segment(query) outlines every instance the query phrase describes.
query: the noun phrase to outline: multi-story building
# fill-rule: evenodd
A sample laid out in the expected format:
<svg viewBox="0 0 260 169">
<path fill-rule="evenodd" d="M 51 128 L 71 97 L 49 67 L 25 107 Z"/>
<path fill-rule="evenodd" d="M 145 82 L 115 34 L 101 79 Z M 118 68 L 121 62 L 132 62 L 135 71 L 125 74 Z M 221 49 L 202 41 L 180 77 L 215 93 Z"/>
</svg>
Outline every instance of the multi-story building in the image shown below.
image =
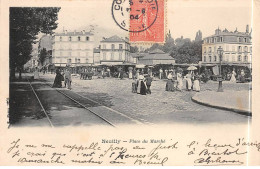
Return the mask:
<svg viewBox="0 0 260 169">
<path fill-rule="evenodd" d="M 113 36 L 108 38 L 104 38 L 101 42 L 100 40 L 100 64 L 109 65 L 116 65 L 132 63 L 136 63 L 136 58 L 133 58 L 130 54 L 130 48 L 129 39 L 127 38 L 124 39 L 119 37 L 116 35 Z"/>
<path fill-rule="evenodd" d="M 219 63 L 220 59 L 218 54 L 217 51 L 220 46 L 223 50 L 222 64 L 228 63 L 226 64 L 247 64 L 251 62 L 252 54 L 251 32 L 249 32 L 249 27 L 247 24 L 246 28 L 246 32 L 239 32 L 236 30 L 233 32 L 229 31 L 226 29 L 222 31 L 219 28 L 215 30 L 215 34 L 211 36 L 207 37 L 203 39 L 202 52 L 202 63 L 210 64 L 214 64 Z"/>
<path fill-rule="evenodd" d="M 52 61 L 55 65 L 56 67 L 60 67 L 71 66 L 71 67 L 78 66 L 89 65 L 93 64 L 93 58 L 94 38 L 94 34 L 90 32 L 85 32 L 85 30 L 84 30 L 80 32 L 73 31 L 75 32 L 69 32 L 65 31 L 62 33 L 56 33 L 53 38 L 52 53 L 53 56 Z"/>
</svg>

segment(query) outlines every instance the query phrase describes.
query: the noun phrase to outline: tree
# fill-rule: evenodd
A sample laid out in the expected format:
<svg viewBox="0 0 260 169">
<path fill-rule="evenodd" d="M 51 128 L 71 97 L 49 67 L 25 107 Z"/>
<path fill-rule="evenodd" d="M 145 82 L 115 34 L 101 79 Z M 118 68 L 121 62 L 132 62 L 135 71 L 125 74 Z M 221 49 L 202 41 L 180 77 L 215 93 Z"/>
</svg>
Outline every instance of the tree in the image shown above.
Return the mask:
<svg viewBox="0 0 260 169">
<path fill-rule="evenodd" d="M 48 54 L 46 48 L 42 48 L 44 49 L 40 50 L 39 61 L 41 65 L 43 65 L 46 58 L 47 58 Z"/>
<path fill-rule="evenodd" d="M 131 45 L 130 47 L 130 51 L 131 53 L 135 53 L 139 52 L 139 50 L 137 46 L 132 47 Z"/>
<path fill-rule="evenodd" d="M 34 44 L 37 37 L 38 33 L 52 34 L 57 27 L 57 15 L 60 9 L 61 8 L 23 8 L 12 7 L 10 10 L 10 43 L 9 47 L 10 53 L 10 79 L 15 79 L 15 70 L 19 68 L 19 78 L 21 78 L 21 72 L 23 65 L 31 58 L 32 46 L 33 42 Z"/>
<path fill-rule="evenodd" d="M 195 42 L 186 42 L 180 47 L 176 50 L 171 53 L 171 56 L 175 58 L 177 64 L 178 63 L 187 63 L 191 64 L 193 63 L 197 63 L 201 60 L 202 42 L 203 41 L 199 41 Z"/>
</svg>

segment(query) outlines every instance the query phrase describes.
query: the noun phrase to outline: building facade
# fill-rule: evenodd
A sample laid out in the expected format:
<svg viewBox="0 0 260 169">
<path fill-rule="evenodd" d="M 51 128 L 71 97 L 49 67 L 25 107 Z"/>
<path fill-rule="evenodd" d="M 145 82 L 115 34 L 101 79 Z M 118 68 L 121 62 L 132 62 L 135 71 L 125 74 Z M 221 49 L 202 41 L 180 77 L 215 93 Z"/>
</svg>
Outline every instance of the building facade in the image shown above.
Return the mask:
<svg viewBox="0 0 260 169">
<path fill-rule="evenodd" d="M 62 33 L 58 33 L 53 36 L 52 53 L 53 57 L 52 59 L 52 63 L 57 67 L 62 67 L 69 66 L 73 67 L 78 66 L 92 65 L 94 62 L 93 58 L 94 40 L 94 34 L 90 32 L 85 32 L 84 30 L 80 32 L 73 31 L 75 32 L 69 32 L 65 31 Z"/>
<path fill-rule="evenodd" d="M 127 38 L 124 39 L 119 37 L 116 35 L 113 36 L 108 38 L 104 38 L 101 42 L 100 40 L 100 64 L 109 65 L 114 65 L 127 64 L 136 63 L 136 59 L 131 56 L 130 53 L 130 46 L 129 39 Z"/>
<path fill-rule="evenodd" d="M 251 31 L 250 33 L 248 24 L 246 27 L 246 31 L 244 32 L 239 32 L 236 30 L 233 32 L 231 32 L 226 29 L 222 31 L 219 28 L 215 30 L 215 34 L 211 36 L 207 37 L 203 39 L 202 52 L 202 63 L 205 64 L 215 64 L 220 62 L 220 58 L 217 52 L 217 51 L 220 46 L 223 50 L 223 52 L 222 63 L 233 64 L 247 64 L 251 63 L 252 53 Z"/>
</svg>

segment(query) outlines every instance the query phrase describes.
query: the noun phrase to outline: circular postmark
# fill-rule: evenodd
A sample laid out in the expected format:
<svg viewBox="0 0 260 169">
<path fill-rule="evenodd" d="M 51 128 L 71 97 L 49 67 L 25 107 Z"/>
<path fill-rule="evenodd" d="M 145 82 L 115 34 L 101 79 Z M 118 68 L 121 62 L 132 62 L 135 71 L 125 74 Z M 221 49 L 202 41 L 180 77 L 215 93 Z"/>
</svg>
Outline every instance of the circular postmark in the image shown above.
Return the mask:
<svg viewBox="0 0 260 169">
<path fill-rule="evenodd" d="M 133 32 L 142 32 L 150 28 L 155 22 L 157 18 L 158 10 L 158 5 L 157 0 L 113 0 L 112 7 L 112 16 L 117 25 L 122 29 L 126 31 Z"/>
</svg>

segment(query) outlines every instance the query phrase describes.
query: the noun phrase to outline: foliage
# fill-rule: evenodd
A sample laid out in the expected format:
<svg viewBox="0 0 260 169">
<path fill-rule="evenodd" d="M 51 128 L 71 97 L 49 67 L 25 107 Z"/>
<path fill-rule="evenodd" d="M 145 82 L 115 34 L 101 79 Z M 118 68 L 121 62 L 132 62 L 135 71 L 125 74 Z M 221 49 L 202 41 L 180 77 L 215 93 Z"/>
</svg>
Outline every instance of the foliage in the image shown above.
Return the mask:
<svg viewBox="0 0 260 169">
<path fill-rule="evenodd" d="M 35 41 L 37 38 L 38 33 L 52 34 L 53 30 L 57 28 L 57 22 L 56 24 L 57 17 L 58 11 L 59 13 L 60 8 L 33 8 L 29 7 L 23 8 L 19 7 L 11 7 L 10 10 L 10 62 L 11 78 L 14 78 L 14 72 L 16 68 L 22 69 L 20 68 L 31 58 L 32 46 L 33 43 L 37 43 Z"/>
<path fill-rule="evenodd" d="M 39 62 L 41 63 L 42 66 L 44 63 L 44 62 L 48 55 L 46 48 L 42 48 L 44 49 L 40 50 L 39 58 Z"/>
<path fill-rule="evenodd" d="M 135 53 L 139 52 L 139 50 L 137 46 L 132 47 L 131 45 L 130 47 L 130 51 L 131 53 Z"/>
<path fill-rule="evenodd" d="M 171 55 L 172 56 L 175 58 L 176 63 L 198 63 L 201 59 L 202 41 L 198 41 L 200 42 L 185 42 L 181 47 L 177 48 L 177 51 L 172 52 Z"/>
</svg>

